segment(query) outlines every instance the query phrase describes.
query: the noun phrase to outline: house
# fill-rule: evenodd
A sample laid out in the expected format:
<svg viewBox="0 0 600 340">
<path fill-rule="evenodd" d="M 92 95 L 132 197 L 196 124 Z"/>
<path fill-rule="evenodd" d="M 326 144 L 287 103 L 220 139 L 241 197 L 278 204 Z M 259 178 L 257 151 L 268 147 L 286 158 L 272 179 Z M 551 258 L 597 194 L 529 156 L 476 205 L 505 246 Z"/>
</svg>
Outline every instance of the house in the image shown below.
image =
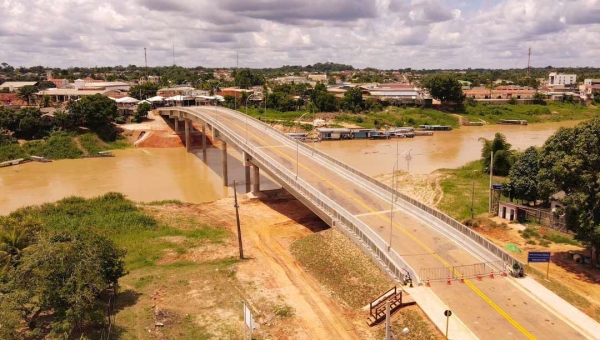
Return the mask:
<svg viewBox="0 0 600 340">
<path fill-rule="evenodd" d="M 66 79 L 48 79 L 48 81 L 52 82 L 58 88 L 60 88 L 65 86 L 69 84 L 68 80 Z"/>
<path fill-rule="evenodd" d="M 39 97 L 44 96 L 48 96 L 54 101 L 58 103 L 65 102 L 78 99 L 85 96 L 90 96 L 98 94 L 114 98 L 117 98 L 125 96 L 125 93 L 118 90 L 88 90 L 68 89 L 64 88 L 60 89 L 55 88 L 51 88 L 40 91 L 35 94 Z"/>
<path fill-rule="evenodd" d="M 228 88 L 223 88 L 216 94 L 223 96 L 223 97 L 228 96 L 232 96 L 236 98 L 240 98 L 242 97 L 242 93 L 244 92 L 248 94 L 248 96 L 254 94 L 253 90 L 247 89 L 242 89 L 238 87 L 230 87 Z"/>
<path fill-rule="evenodd" d="M 177 87 L 164 88 L 160 89 L 157 91 L 157 95 L 164 97 L 170 97 L 178 95 L 196 95 L 200 94 L 195 92 L 197 91 L 195 88 L 187 86 L 175 86 Z"/>
<path fill-rule="evenodd" d="M 19 90 L 21 88 L 25 86 L 36 86 L 40 83 L 33 81 L 25 81 L 21 82 L 13 81 L 7 81 L 9 82 L 5 82 L 0 85 L 0 89 L 4 88 L 8 88 L 10 93 L 11 92 L 15 92 Z"/>
<path fill-rule="evenodd" d="M 547 86 L 552 87 L 559 85 L 557 86 L 567 86 L 576 85 L 576 78 L 577 78 L 576 74 L 561 74 L 554 72 L 553 72 L 549 74 Z"/>
<path fill-rule="evenodd" d="M 323 74 L 309 74 L 308 77 L 308 79 L 318 82 L 327 83 L 328 79 L 327 75 Z"/>
<path fill-rule="evenodd" d="M 283 77 L 275 78 L 274 81 L 276 84 L 293 84 L 291 83 L 298 84 L 304 84 L 302 83 L 311 84 L 316 84 L 316 82 L 312 81 L 305 77 L 297 76 L 285 76 L 287 77 Z"/>
</svg>

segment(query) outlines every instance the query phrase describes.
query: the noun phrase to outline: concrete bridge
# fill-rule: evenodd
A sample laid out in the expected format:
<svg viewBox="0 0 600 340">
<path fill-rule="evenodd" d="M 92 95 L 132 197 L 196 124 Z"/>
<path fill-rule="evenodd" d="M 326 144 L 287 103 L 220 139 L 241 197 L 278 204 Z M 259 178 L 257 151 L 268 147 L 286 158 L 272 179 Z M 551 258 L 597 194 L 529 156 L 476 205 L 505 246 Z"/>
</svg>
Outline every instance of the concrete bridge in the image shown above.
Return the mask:
<svg viewBox="0 0 600 340">
<path fill-rule="evenodd" d="M 206 160 L 206 131 L 210 130 L 213 137 L 222 140 L 223 164 L 223 185 L 229 185 L 227 170 L 227 147 L 234 147 L 242 153 L 245 170 L 246 191 L 260 191 L 259 174 L 262 170 L 331 226 L 337 228 L 351 239 L 383 269 L 400 282 L 409 275 L 415 287 L 405 286 L 405 290 L 411 295 L 441 331 L 446 327 L 445 309 L 452 309 L 449 334 L 451 339 L 573 339 L 597 338 L 600 334 L 600 325 L 530 278 L 516 279 L 502 275 L 505 269 L 508 273 L 514 264 L 523 265 L 502 249 L 448 216 L 406 196 L 400 192 L 321 152 L 316 147 L 300 142 L 257 120 L 235 111 L 219 107 L 195 106 L 158 109 L 160 114 L 185 124 L 185 146 L 190 151 L 190 127 L 192 122 L 202 125 L 202 154 Z"/>
</svg>

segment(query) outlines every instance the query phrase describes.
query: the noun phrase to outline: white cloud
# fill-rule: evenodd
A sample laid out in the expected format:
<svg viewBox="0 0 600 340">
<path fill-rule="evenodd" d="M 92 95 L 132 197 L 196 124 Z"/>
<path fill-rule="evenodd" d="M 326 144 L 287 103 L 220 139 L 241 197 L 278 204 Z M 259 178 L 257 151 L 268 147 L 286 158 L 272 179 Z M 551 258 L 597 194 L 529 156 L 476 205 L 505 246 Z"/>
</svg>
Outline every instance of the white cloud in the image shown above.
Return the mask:
<svg viewBox="0 0 600 340">
<path fill-rule="evenodd" d="M 0 26 L 0 61 L 14 65 L 79 66 L 143 64 L 143 47 L 147 48 L 150 65 L 172 64 L 171 46 L 175 45 L 176 61 L 178 65 L 215 67 L 235 65 L 235 55 L 239 54 L 241 67 L 276 67 L 285 64 L 309 64 L 326 61 L 346 63 L 359 67 L 405 68 L 525 67 L 528 47 L 533 49 L 532 63 L 536 66 L 598 66 L 600 51 L 600 0 L 503 0 L 499 2 L 482 1 L 480 5 L 460 0 L 235 0 L 139 0 L 129 1 L 107 0 L 100 2 L 93 0 L 0 0 L 0 13 L 4 14 Z"/>
</svg>

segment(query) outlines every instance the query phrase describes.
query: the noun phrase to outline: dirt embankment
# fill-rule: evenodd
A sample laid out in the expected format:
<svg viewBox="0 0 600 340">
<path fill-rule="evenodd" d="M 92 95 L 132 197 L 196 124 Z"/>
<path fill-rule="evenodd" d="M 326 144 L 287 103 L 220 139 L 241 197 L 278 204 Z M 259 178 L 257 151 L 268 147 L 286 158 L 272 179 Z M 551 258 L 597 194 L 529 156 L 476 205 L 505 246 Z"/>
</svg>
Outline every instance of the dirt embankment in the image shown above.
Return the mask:
<svg viewBox="0 0 600 340">
<path fill-rule="evenodd" d="M 185 143 L 184 122 L 179 122 L 178 127 L 178 131 L 175 131 L 174 120 L 150 112 L 146 121 L 138 124 L 128 124 L 120 126 L 124 131 L 124 135 L 137 147 L 150 148 L 169 148 L 184 147 Z M 193 123 L 190 135 L 192 147 L 200 147 L 202 144 L 202 128 L 200 125 Z M 209 136 L 210 131 L 207 131 L 207 146 L 212 146 L 212 137 Z"/>
</svg>

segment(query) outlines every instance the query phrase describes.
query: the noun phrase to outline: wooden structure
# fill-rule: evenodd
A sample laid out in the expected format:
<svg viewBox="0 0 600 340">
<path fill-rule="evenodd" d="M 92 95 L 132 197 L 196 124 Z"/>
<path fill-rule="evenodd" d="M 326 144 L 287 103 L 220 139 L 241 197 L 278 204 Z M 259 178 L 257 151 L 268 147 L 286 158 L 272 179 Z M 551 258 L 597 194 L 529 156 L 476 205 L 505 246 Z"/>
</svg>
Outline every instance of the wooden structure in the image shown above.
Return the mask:
<svg viewBox="0 0 600 340">
<path fill-rule="evenodd" d="M 369 318 L 367 319 L 367 323 L 370 327 L 378 324 L 385 320 L 386 314 L 386 303 L 389 299 L 391 314 L 393 314 L 400 309 L 405 306 L 411 305 L 415 304 L 414 300 L 410 299 L 406 293 L 402 289 L 398 290 L 395 286 L 393 288 L 378 297 L 369 304 L 370 312 Z"/>
</svg>

